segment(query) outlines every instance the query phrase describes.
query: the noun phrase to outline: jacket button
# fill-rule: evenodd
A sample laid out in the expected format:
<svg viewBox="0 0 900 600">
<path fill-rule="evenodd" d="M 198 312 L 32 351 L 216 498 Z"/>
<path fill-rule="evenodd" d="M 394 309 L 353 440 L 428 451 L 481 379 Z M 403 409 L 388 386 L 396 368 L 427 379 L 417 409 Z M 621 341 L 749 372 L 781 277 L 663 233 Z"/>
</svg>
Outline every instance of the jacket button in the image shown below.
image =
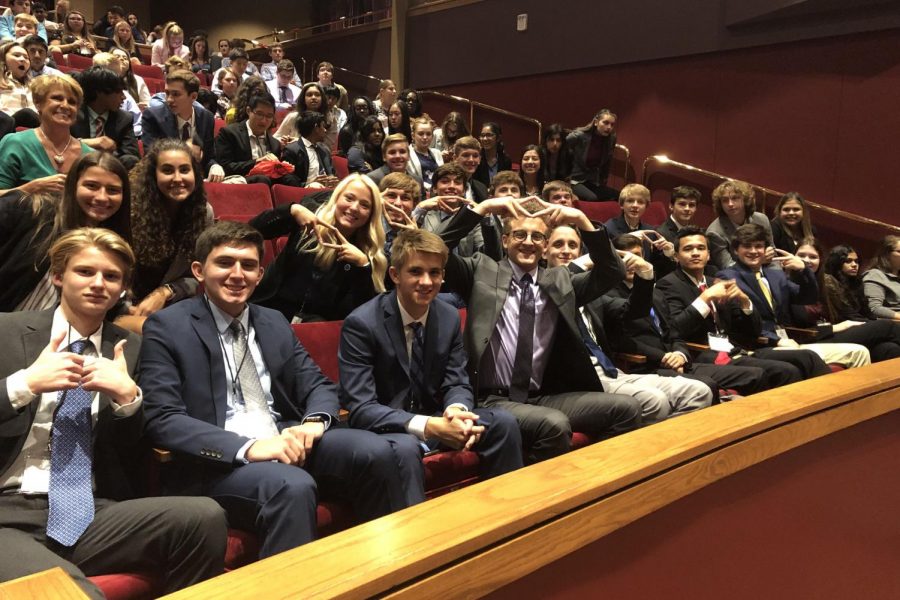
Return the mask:
<svg viewBox="0 0 900 600">
<path fill-rule="evenodd" d="M 344 269 L 345 271 L 349 271 L 351 269 L 351 265 L 349 263 L 344 265 Z"/>
</svg>

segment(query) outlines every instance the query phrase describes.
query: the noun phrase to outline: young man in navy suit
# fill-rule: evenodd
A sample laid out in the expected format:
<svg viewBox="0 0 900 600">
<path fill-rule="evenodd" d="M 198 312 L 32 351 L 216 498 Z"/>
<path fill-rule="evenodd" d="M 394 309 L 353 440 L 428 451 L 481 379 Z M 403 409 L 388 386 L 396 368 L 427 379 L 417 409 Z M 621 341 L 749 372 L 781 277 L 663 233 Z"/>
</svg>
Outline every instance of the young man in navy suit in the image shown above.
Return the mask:
<svg viewBox="0 0 900 600">
<path fill-rule="evenodd" d="M 476 409 L 466 369 L 459 314 L 456 308 L 436 299 L 442 283 L 449 251 L 439 236 L 426 231 L 414 229 L 401 231 L 392 248 L 390 274 L 396 290 L 378 296 L 355 310 L 344 322 L 339 353 L 341 403 L 350 413 L 350 426 L 375 432 L 390 441 L 399 458 L 409 504 L 424 501 L 424 470 L 421 463 L 422 452 L 442 448 L 475 450 L 480 456 L 483 476 L 490 477 L 522 467 L 522 441 L 516 421 L 508 412 L 498 409 Z"/>
<path fill-rule="evenodd" d="M 317 491 L 350 500 L 359 519 L 373 519 L 406 506 L 395 456 L 388 442 L 373 433 L 340 427 L 336 387 L 326 379 L 295 337 L 288 323 L 279 312 L 246 303 L 262 277 L 263 236 L 247 224 L 222 221 L 203 232 L 198 238 L 192 272 L 205 287 L 205 294 L 158 312 L 145 323 L 140 366 L 140 379 L 146 403 L 148 437 L 155 445 L 177 452 L 184 466 L 171 472 L 165 483 L 173 493 L 192 493 L 210 496 L 225 508 L 232 526 L 256 532 L 262 539 L 261 558 L 310 542 L 315 536 Z"/>
<path fill-rule="evenodd" d="M 194 104 L 200 89 L 199 79 L 192 72 L 185 70 L 175 70 L 166 75 L 166 103 L 161 106 L 152 106 L 143 111 L 142 122 L 143 127 L 142 138 L 144 151 L 148 152 L 157 139 L 174 138 L 186 141 L 198 140 L 203 155 L 197 159 L 202 163 L 204 173 L 210 182 L 221 182 L 224 178 L 224 169 L 216 162 L 214 148 L 214 117 L 209 111 Z"/>
</svg>

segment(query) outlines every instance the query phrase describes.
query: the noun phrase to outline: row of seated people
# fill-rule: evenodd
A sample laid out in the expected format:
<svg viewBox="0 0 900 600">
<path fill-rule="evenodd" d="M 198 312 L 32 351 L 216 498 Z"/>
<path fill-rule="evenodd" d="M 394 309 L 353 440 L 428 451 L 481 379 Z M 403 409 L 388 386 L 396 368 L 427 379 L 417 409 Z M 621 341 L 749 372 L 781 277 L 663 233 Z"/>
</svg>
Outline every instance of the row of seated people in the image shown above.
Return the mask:
<svg viewBox="0 0 900 600">
<path fill-rule="evenodd" d="M 225 297 L 253 298 L 273 307 L 285 317 L 310 319 L 341 302 L 347 309 L 338 319 L 394 296 L 375 295 L 386 288 L 386 276 L 399 288 L 402 277 L 388 271 L 386 245 L 399 230 L 419 228 L 412 211 L 448 213 L 449 220 L 437 213 L 437 227 L 445 243 L 458 251 L 473 231 L 482 235 L 482 243 L 468 256 L 450 255 L 446 275 L 451 290 L 469 306 L 470 318 L 463 343 L 472 359 L 459 358 L 457 372 L 466 363 L 473 397 L 492 410 L 511 412 L 519 424 L 524 445 L 528 462 L 550 457 L 567 450 L 571 431 L 576 428 L 600 437 L 630 429 L 646 418 L 648 422 L 709 404 L 719 383 L 696 385 L 680 381 L 681 391 L 659 393 L 631 391 L 627 395 L 610 392 L 625 384 L 656 390 L 659 385 L 641 386 L 608 366 L 602 340 L 603 322 L 591 321 L 596 349 L 586 342 L 575 304 L 586 304 L 617 284 L 626 269 L 610 246 L 605 228 L 596 228 L 579 210 L 569 206 L 545 204 L 527 205 L 505 197 L 489 198 L 479 203 L 466 202 L 462 189 L 470 183 L 465 169 L 450 162 L 440 174 L 437 195 L 416 205 L 421 189 L 417 182 L 400 173 L 386 175 L 380 191 L 369 179 L 356 175 L 345 180 L 315 212 L 296 203 L 259 215 L 252 224 L 267 236 L 290 235 L 289 244 L 260 282 L 258 246 L 255 265 L 231 259 L 209 265 L 213 269 L 231 266 L 217 291 Z M 73 225 L 102 225 L 130 233 L 135 243 L 138 278 L 155 274 L 155 281 L 163 281 L 171 270 L 183 277 L 153 288 L 143 307 L 133 304 L 120 319 L 126 320 L 156 312 L 164 322 L 166 315 L 186 314 L 190 306 L 202 306 L 215 292 L 207 279 L 205 296 L 195 297 L 197 279 L 205 279 L 196 264 L 208 265 L 209 260 L 190 262 L 204 253 L 192 251 L 209 221 L 199 168 L 187 145 L 177 139 L 158 142 L 132 173 L 135 195 L 150 194 L 140 201 L 141 210 L 124 212 L 120 208 L 128 203 L 128 177 L 123 167 L 107 154 L 93 153 L 80 158 L 68 178 L 68 204 L 75 211 L 57 210 L 50 200 L 40 223 L 46 233 L 40 239 L 50 241 L 67 228 L 55 216 L 75 214 Z M 790 380 L 826 372 L 816 354 L 803 350 L 766 351 L 753 347 L 753 356 L 736 353 L 731 357 L 744 372 L 744 384 L 734 380 L 730 385 L 748 392 L 770 385 L 781 371 Z M 26 299 L 55 303 L 53 288 L 65 280 L 53 275 L 52 259 L 32 249 L 30 232 L 18 234 L 19 252 L 10 247 L 8 268 L 17 268 L 31 278 L 33 289 L 25 291 Z M 550 268 L 542 271 L 538 265 L 545 247 L 555 245 L 548 225 L 575 225 L 577 229 L 558 227 L 579 234 L 592 254 L 593 269 L 577 275 L 565 269 Z M 188 435 L 174 436 L 186 444 L 153 438 L 154 443 L 190 454 L 195 458 L 235 466 L 237 456 L 210 441 Z M 411 387 L 443 381 L 438 377 L 414 383 L 410 367 L 416 335 L 411 330 L 405 334 L 410 344 L 405 355 L 394 353 L 401 365 L 406 356 L 406 379 L 393 377 L 389 383 L 406 385 L 407 393 L 390 394 L 376 402 L 405 407 Z M 725 283 L 718 287 L 739 303 L 738 311 L 751 326 L 766 308 L 745 301 L 760 296 Z M 411 301 L 436 294 L 433 269 L 416 269 L 409 282 Z M 234 397 L 245 358 L 235 363 L 236 350 L 233 346 L 229 369 L 218 368 L 227 399 L 229 386 Z M 47 199 L 5 198 L 3 208 L 14 207 L 34 221 Z M 639 280 L 653 281 L 652 266 L 638 257 L 642 250 L 620 255 Z M 523 184 L 510 172 L 496 178 L 493 194 L 522 195 Z M 460 418 L 467 444 L 478 433 L 475 417 Z M 221 427 L 219 411 L 210 412 L 192 412 L 191 417 Z M 660 358 L 660 366 L 684 371 L 684 362 L 677 364 L 677 351 Z M 187 326 L 176 326 L 177 339 L 157 346 L 170 352 L 182 343 Z M 790 366 L 759 366 L 760 354 L 770 354 L 775 362 Z M 328 420 L 302 412 L 302 420 L 310 417 L 308 430 Z M 531 274 L 533 283 L 511 278 L 516 269 Z M 794 261 L 785 261 L 785 268 L 805 275 Z M 183 415 L 163 408 L 160 415 L 181 415 L 171 421 L 178 424 Z M 185 373 L 181 386 L 188 385 L 186 373 L 196 373 L 191 369 L 165 369 Z M 278 437 L 278 444 L 263 444 L 257 451 L 281 444 L 296 448 Z M 244 423 L 251 428 L 259 425 L 257 413 Z M 39 261 L 46 269 L 35 277 L 30 274 Z M 490 247 L 499 224 L 499 248 Z M 104 312 L 119 294 L 110 294 L 103 306 Z M 353 420 L 353 397 L 344 400 Z M 500 315 L 495 309 L 498 299 L 505 299 Z M 439 415 L 447 421 L 453 421 L 453 411 Z M 522 327 L 530 328 L 531 335 L 518 335 Z M 221 355 L 235 342 L 233 333 Z M 131 219 L 126 229 L 121 224 L 130 213 Z M 531 320 L 522 308 L 531 305 Z M 776 286 L 777 275 L 765 275 Z M 260 361 L 271 368 L 273 362 L 265 358 Z M 738 257 L 742 246 L 761 242 L 737 244 Z M 429 330 L 429 319 L 425 318 L 425 335 Z M 364 323 L 380 322 L 366 316 Z M 508 218 L 504 224 L 496 221 L 500 216 Z M 223 337 L 229 335 L 224 327 L 219 329 Z M 228 409 L 222 409 L 223 418 L 228 419 Z M 254 274 L 256 278 L 249 284 L 246 278 Z M 359 389 L 376 390 L 374 384 Z M 270 408 L 279 417 L 286 413 Z M 493 282 L 493 287 L 485 287 L 485 280 Z M 186 277 L 184 263 L 191 265 Z M 152 396 L 142 380 L 148 399 Z M 408 314 L 419 313 L 410 307 Z M 478 440 L 472 446 L 479 451 Z"/>
</svg>

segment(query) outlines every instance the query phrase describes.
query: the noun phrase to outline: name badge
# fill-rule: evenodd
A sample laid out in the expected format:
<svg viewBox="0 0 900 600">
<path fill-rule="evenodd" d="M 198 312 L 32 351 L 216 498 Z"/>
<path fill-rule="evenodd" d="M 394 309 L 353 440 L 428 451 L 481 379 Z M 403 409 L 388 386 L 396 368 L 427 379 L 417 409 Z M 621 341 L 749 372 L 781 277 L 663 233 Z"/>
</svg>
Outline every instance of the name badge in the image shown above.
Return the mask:
<svg viewBox="0 0 900 600">
<path fill-rule="evenodd" d="M 723 352 L 730 353 L 734 348 L 726 336 L 708 333 L 708 344 L 711 350 L 718 352 Z"/>
<path fill-rule="evenodd" d="M 783 327 L 779 326 L 775 327 L 775 331 L 780 340 L 784 340 L 789 339 L 789 337 L 786 331 Z"/>
</svg>

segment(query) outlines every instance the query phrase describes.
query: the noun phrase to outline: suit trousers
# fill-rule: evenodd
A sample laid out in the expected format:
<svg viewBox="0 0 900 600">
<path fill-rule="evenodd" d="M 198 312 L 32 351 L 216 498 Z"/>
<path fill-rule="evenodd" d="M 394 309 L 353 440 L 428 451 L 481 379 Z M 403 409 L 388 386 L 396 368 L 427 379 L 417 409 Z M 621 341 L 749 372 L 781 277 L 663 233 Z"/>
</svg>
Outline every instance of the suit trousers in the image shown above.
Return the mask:
<svg viewBox="0 0 900 600">
<path fill-rule="evenodd" d="M 664 420 L 669 417 L 678 415 L 709 406 L 712 401 L 712 390 L 703 382 L 679 376 L 669 377 L 656 374 L 627 374 L 619 371 L 616 378 L 608 377 L 600 366 L 596 366 L 597 374 L 605 390 L 610 393 L 629 395 L 637 399 L 641 406 L 643 424 L 650 424 Z"/>
<path fill-rule="evenodd" d="M 788 363 L 797 369 L 800 377 L 794 381 L 799 381 L 818 376 L 831 373 L 830 368 L 823 361 L 818 354 L 809 350 L 783 348 L 779 349 L 768 347 L 755 350 L 752 358 L 758 358 L 767 360 L 780 361 Z M 742 365 L 745 358 L 740 358 Z"/>
<path fill-rule="evenodd" d="M 570 450 L 572 432 L 576 431 L 603 439 L 635 429 L 641 425 L 641 407 L 637 400 L 630 396 L 597 392 L 569 392 L 551 395 L 542 395 L 529 398 L 528 403 L 513 402 L 506 397 L 489 394 L 480 401 L 482 405 L 489 408 L 501 408 L 512 414 L 518 422 L 526 455 L 526 463 L 532 463 L 555 457 Z"/>
<path fill-rule="evenodd" d="M 869 349 L 872 361 L 877 362 L 894 358 L 900 357 L 900 322 L 881 319 L 879 320 L 865 322 L 861 325 L 855 326 L 823 338 L 819 341 L 858 344 L 863 345 Z"/>
<path fill-rule="evenodd" d="M 522 451 L 522 440 L 518 425 L 514 417 L 506 411 L 477 408 L 472 411 L 480 417 L 477 424 L 485 426 L 485 431 L 472 449 L 479 457 L 479 474 L 482 480 L 515 470 L 523 466 Z M 422 442 L 412 434 L 404 433 L 386 433 L 379 436 L 389 441 L 395 453 L 399 466 L 408 505 L 420 503 L 425 500 L 424 466 L 421 460 L 426 447 L 430 450 L 454 450 L 436 440 Z"/>
<path fill-rule="evenodd" d="M 766 380 L 766 373 L 761 367 L 744 364 L 742 359 L 741 365 L 719 365 L 704 363 L 693 363 L 690 368 L 690 375 L 694 375 L 711 380 L 720 388 L 734 390 L 743 395 L 748 395 L 763 391 Z"/>
<path fill-rule="evenodd" d="M 104 598 L 103 593 L 86 577 L 121 572 L 143 572 L 162 575 L 166 594 L 222 573 L 227 539 L 227 528 L 224 511 L 209 498 L 187 497 L 155 497 L 116 502 L 95 498 L 95 518 L 73 547 L 65 547 L 46 537 L 48 502 L 46 495 L 29 496 L 10 494 L 0 497 L 0 581 L 6 581 L 59 566 L 69 574 L 90 598 Z"/>
<path fill-rule="evenodd" d="M 303 467 L 268 461 L 250 463 L 208 478 L 203 484 L 203 492 L 224 506 L 231 526 L 257 533 L 262 540 L 261 559 L 312 541 L 316 531 L 316 510 L 319 488 L 323 496 L 352 502 L 356 516 L 363 520 L 373 519 L 407 507 L 395 455 L 388 443 L 372 432 L 342 428 L 331 428 L 319 439 Z"/>
<path fill-rule="evenodd" d="M 843 343 L 815 343 L 813 344 L 801 344 L 799 348 L 815 352 L 827 365 L 836 364 L 848 368 L 860 367 L 871 364 L 870 354 L 867 348 L 859 344 Z"/>
</svg>

